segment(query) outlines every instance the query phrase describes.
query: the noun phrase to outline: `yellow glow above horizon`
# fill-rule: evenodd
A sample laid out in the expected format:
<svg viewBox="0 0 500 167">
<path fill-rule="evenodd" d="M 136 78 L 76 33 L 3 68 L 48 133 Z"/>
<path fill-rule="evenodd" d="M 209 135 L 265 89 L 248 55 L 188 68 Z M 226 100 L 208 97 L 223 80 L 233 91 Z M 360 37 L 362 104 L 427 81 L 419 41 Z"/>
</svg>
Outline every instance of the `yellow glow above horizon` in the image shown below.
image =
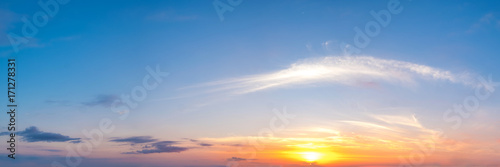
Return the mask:
<svg viewBox="0 0 500 167">
<path fill-rule="evenodd" d="M 314 162 L 318 160 L 322 157 L 322 154 L 317 152 L 304 152 L 300 153 L 303 159 L 307 161 L 305 162 Z"/>
<path fill-rule="evenodd" d="M 328 164 L 338 159 L 339 155 L 338 154 L 331 151 L 332 148 L 322 143 L 316 143 L 310 142 L 312 143 L 302 143 L 290 144 L 286 146 L 291 148 L 290 150 L 285 152 L 286 153 L 287 153 L 289 158 L 296 160 L 299 160 L 303 162 L 321 164 Z"/>
</svg>

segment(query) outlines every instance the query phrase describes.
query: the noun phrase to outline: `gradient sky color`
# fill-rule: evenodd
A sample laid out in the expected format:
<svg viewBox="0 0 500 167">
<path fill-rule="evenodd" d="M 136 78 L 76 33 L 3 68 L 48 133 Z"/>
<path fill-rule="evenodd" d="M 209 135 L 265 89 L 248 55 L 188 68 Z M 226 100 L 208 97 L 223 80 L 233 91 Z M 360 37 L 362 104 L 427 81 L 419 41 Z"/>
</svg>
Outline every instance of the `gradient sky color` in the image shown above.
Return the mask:
<svg viewBox="0 0 500 167">
<path fill-rule="evenodd" d="M 72 1 L 60 5 L 57 13 L 15 52 L 9 40 L 9 33 L 22 34 L 25 18 L 32 20 L 34 14 L 43 10 L 36 1 L 30 0 L 0 1 L 0 56 L 5 65 L 8 58 L 16 58 L 18 65 L 18 156 L 16 160 L 7 159 L 6 133 L 0 133 L 0 164 L 17 167 L 51 166 L 55 161 L 67 167 L 68 148 L 75 150 L 91 140 L 82 133 L 98 128 L 101 120 L 110 119 L 115 130 L 104 134 L 100 142 L 74 166 L 83 167 L 128 166 L 132 167 L 175 166 L 213 167 L 218 166 L 396 166 L 403 164 L 430 166 L 500 165 L 500 100 L 498 84 L 500 80 L 500 1 L 440 1 L 420 0 L 334 1 L 322 0 L 308 1 L 296 0 L 284 1 L 244 0 L 224 13 L 221 21 L 212 0 L 184 1 L 137 0 L 117 1 Z M 387 26 L 380 26 L 380 30 L 359 53 L 348 54 L 349 49 L 356 47 L 357 27 L 363 31 L 368 23 L 378 21 L 369 13 L 388 9 L 388 4 L 397 2 L 401 10 L 398 14 L 392 14 Z M 117 111 L 112 109 L 126 104 L 122 97 L 130 95 L 156 67 L 169 74 L 134 107 Z M 7 132 L 8 115 L 0 114 L 0 132 Z M 2 87 L 6 87 L 6 77 L 1 77 Z M 149 84 L 158 81 L 151 77 Z M 219 0 L 224 4 L 231 4 L 225 0 Z"/>
</svg>

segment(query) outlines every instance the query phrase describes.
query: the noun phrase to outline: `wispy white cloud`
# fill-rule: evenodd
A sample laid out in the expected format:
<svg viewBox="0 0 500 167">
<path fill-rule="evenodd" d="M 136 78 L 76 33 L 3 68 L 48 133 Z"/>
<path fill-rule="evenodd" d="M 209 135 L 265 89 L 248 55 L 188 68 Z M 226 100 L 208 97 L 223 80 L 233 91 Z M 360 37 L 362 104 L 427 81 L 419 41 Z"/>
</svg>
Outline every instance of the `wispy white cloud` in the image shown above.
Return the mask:
<svg viewBox="0 0 500 167">
<path fill-rule="evenodd" d="M 488 13 L 484 15 L 481 18 L 473 24 L 472 25 L 466 32 L 469 33 L 473 33 L 479 30 L 481 30 L 489 26 L 493 26 L 498 29 L 500 29 L 500 21 L 496 16 L 494 13 Z"/>
<path fill-rule="evenodd" d="M 353 125 L 359 126 L 367 128 L 373 128 L 382 129 L 386 130 L 399 132 L 399 130 L 395 129 L 385 126 L 379 125 L 374 123 L 359 121 L 341 121 L 339 122 L 347 123 Z"/>
<path fill-rule="evenodd" d="M 380 114 L 366 113 L 367 119 L 343 120 L 338 122 L 347 124 L 351 127 L 358 127 L 358 133 L 366 135 L 377 138 L 386 139 L 396 140 L 404 142 L 419 142 L 419 140 L 429 138 L 435 138 L 439 132 L 439 131 L 423 126 L 414 114 L 408 114 L 386 115 Z"/>
<path fill-rule="evenodd" d="M 423 128 L 423 127 L 415 116 L 415 115 L 408 116 L 390 115 L 378 115 L 372 114 L 371 116 L 376 119 L 383 122 L 394 125 L 403 125 L 418 128 Z"/>
<path fill-rule="evenodd" d="M 287 69 L 263 74 L 253 75 L 229 79 L 206 83 L 189 87 L 187 88 L 199 88 L 206 89 L 204 93 L 217 92 L 224 92 L 234 94 L 242 94 L 265 90 L 267 89 L 316 83 L 329 83 L 351 85 L 359 85 L 359 83 L 371 83 L 384 82 L 401 85 L 416 85 L 418 80 L 438 80 L 471 86 L 475 86 L 475 82 L 471 74 L 467 73 L 454 73 L 429 66 L 401 61 L 381 59 L 368 56 L 350 57 L 352 56 L 339 56 L 337 57 L 327 57 L 306 59 L 290 65 Z"/>
</svg>

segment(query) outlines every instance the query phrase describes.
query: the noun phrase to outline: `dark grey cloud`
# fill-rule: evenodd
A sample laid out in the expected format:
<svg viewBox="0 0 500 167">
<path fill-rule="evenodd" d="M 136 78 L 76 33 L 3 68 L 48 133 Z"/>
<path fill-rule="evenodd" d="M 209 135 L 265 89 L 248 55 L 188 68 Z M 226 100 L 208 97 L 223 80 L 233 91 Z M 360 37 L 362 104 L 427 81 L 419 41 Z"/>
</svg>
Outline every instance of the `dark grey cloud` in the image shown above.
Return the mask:
<svg viewBox="0 0 500 167">
<path fill-rule="evenodd" d="M 200 146 L 209 147 L 209 146 L 213 146 L 213 144 L 203 143 L 199 143 Z"/>
<path fill-rule="evenodd" d="M 152 146 L 157 145 L 169 145 L 176 144 L 179 142 L 175 141 L 162 141 L 154 143 L 153 142 Z"/>
<path fill-rule="evenodd" d="M 198 140 L 188 138 L 184 138 L 182 139 L 187 140 L 193 142 L 198 142 Z"/>
<path fill-rule="evenodd" d="M 253 160 L 257 160 L 255 159 L 249 159 L 237 157 L 230 157 L 232 158 L 228 158 L 227 161 L 238 161 Z"/>
<path fill-rule="evenodd" d="M 104 95 L 99 95 L 97 96 L 93 99 L 87 102 L 83 102 L 82 104 L 86 106 L 91 106 L 89 107 L 97 106 L 110 107 L 115 101 L 120 99 L 120 97 L 116 95 L 106 95 L 102 94 Z"/>
<path fill-rule="evenodd" d="M 24 141 L 31 142 L 71 142 L 76 143 L 80 142 L 80 138 L 71 138 L 71 137 L 56 133 L 46 132 L 40 131 L 37 127 L 33 126 L 31 126 L 22 131 L 17 132 L 16 135 L 21 136 Z M 11 134 L 8 132 L 1 132 L 0 136 Z"/>
<path fill-rule="evenodd" d="M 213 146 L 213 144 L 205 143 L 198 140 L 188 138 L 184 138 L 182 139 L 188 140 L 194 143 L 197 143 L 198 145 L 206 147 Z"/>
<path fill-rule="evenodd" d="M 62 152 L 62 150 L 50 149 L 42 149 L 42 151 L 53 152 Z"/>
<path fill-rule="evenodd" d="M 133 144 L 146 143 L 154 142 L 158 140 L 156 139 L 154 139 L 150 136 L 133 136 L 135 137 L 122 138 L 118 138 L 110 140 L 112 142 L 121 142 Z"/>
<path fill-rule="evenodd" d="M 239 147 L 247 147 L 247 145 L 239 144 L 222 144 L 220 145 L 226 146 Z"/>
<path fill-rule="evenodd" d="M 148 145 L 144 146 L 142 150 L 138 150 L 133 152 L 126 152 L 123 154 L 142 154 L 161 153 L 178 153 L 189 150 L 191 148 L 185 147 L 180 147 L 171 145 L 179 143 L 175 141 L 161 141 L 159 142 L 153 143 L 150 145 Z"/>
</svg>

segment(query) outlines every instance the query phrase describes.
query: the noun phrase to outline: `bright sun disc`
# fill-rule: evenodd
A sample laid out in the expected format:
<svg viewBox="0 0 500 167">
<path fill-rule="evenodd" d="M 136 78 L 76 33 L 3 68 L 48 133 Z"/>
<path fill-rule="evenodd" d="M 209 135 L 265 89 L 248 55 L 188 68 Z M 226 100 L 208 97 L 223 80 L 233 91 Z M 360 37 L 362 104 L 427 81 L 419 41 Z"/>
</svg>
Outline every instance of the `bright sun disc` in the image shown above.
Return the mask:
<svg viewBox="0 0 500 167">
<path fill-rule="evenodd" d="M 314 162 L 321 158 L 322 155 L 320 153 L 314 152 L 303 152 L 299 154 L 303 155 L 302 156 L 302 158 L 303 158 L 308 162 Z"/>
</svg>

